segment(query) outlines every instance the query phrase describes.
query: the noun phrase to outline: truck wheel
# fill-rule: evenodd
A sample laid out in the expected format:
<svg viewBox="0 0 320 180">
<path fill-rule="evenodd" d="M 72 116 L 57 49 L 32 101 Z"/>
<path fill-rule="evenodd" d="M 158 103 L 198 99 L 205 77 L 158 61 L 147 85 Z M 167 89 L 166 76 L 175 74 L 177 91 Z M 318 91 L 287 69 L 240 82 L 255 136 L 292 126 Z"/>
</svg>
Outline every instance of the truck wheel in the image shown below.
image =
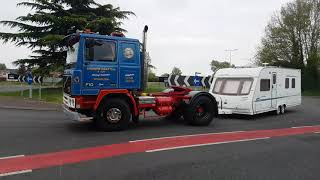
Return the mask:
<svg viewBox="0 0 320 180">
<path fill-rule="evenodd" d="M 174 121 L 179 120 L 182 116 L 182 112 L 179 111 L 181 110 L 176 110 L 174 111 L 169 115 L 165 117 L 167 120 L 171 120 Z"/>
<path fill-rule="evenodd" d="M 99 107 L 97 111 L 97 117 L 96 122 L 95 122 L 98 128 L 103 131 L 116 131 L 123 130 L 127 128 L 128 128 L 131 116 L 130 109 L 130 108 L 127 103 L 123 100 L 119 99 L 109 99 L 105 101 L 99 106 Z"/>
<path fill-rule="evenodd" d="M 132 116 L 132 122 L 135 123 L 139 123 L 139 115 L 137 116 Z"/>
<path fill-rule="evenodd" d="M 285 112 L 286 106 L 284 104 L 281 108 L 281 114 L 285 114 Z"/>
<path fill-rule="evenodd" d="M 185 108 L 183 115 L 184 119 L 191 125 L 200 126 L 206 126 L 210 124 L 214 119 L 216 110 L 217 107 L 215 102 L 210 98 L 205 96 L 199 96 L 201 97 L 197 97 L 190 105 Z"/>
</svg>

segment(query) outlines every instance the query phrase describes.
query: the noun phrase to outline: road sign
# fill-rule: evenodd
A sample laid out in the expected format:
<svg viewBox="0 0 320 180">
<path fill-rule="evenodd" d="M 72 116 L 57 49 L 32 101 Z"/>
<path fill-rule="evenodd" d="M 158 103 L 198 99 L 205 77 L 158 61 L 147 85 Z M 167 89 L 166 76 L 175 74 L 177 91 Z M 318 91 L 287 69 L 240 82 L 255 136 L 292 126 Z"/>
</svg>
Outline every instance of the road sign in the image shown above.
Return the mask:
<svg viewBox="0 0 320 180">
<path fill-rule="evenodd" d="M 195 73 L 194 82 L 194 86 L 201 86 L 200 78 L 202 78 L 198 75 L 202 74 L 197 72 Z"/>
<path fill-rule="evenodd" d="M 33 78 L 31 73 L 28 73 L 27 78 L 27 82 L 30 86 L 33 82 Z"/>
<path fill-rule="evenodd" d="M 13 80 L 17 81 L 19 76 L 17 74 L 13 74 L 11 73 L 7 75 L 7 79 L 12 81 Z"/>
<path fill-rule="evenodd" d="M 34 76 L 33 81 L 34 83 L 41 84 L 43 83 L 43 77 L 41 76 Z"/>
<path fill-rule="evenodd" d="M 212 84 L 213 77 L 211 76 L 204 77 L 202 76 L 196 75 L 198 76 L 182 76 L 170 75 L 168 78 L 168 85 L 171 86 L 183 86 L 187 87 L 194 86 L 200 86 L 208 88 L 210 88 L 211 82 Z"/>
</svg>

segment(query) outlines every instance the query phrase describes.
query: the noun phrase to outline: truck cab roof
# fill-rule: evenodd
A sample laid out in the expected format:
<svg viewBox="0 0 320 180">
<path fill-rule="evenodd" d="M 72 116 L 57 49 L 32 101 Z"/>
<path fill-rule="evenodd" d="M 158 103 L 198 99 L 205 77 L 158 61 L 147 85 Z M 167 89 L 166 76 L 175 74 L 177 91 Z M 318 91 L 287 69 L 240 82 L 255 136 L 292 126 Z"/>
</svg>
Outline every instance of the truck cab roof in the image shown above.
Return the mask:
<svg viewBox="0 0 320 180">
<path fill-rule="evenodd" d="M 82 33 L 78 34 L 73 34 L 70 36 L 75 36 L 80 35 L 80 37 L 86 38 L 101 39 L 106 39 L 120 41 L 125 41 L 136 42 L 140 42 L 138 41 L 140 40 L 131 38 L 123 37 L 111 36 L 105 35 L 95 34 Z"/>
</svg>

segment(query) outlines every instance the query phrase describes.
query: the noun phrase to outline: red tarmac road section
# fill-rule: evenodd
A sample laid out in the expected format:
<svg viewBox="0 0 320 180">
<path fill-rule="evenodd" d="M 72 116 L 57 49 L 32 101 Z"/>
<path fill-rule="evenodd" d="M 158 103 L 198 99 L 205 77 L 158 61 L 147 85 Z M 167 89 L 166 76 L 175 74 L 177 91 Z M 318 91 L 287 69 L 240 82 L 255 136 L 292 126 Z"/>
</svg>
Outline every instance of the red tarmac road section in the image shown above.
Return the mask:
<svg viewBox="0 0 320 180">
<path fill-rule="evenodd" d="M 136 153 L 147 152 L 145 151 L 151 152 L 163 149 L 172 149 L 182 147 L 186 147 L 199 146 L 203 145 L 224 143 L 267 138 L 289 136 L 320 132 L 320 126 L 306 126 L 304 127 L 289 128 L 283 129 L 263 130 L 240 132 L 230 132 L 224 133 L 191 135 L 172 137 L 161 138 L 128 142 L 124 143 L 101 146 L 57 152 L 47 153 L 44 154 L 28 155 L 21 157 L 14 157 L 0 160 L 0 175 L 19 171 L 40 169 L 45 168 L 64 165 L 105 158 L 109 158 L 122 155 Z"/>
</svg>

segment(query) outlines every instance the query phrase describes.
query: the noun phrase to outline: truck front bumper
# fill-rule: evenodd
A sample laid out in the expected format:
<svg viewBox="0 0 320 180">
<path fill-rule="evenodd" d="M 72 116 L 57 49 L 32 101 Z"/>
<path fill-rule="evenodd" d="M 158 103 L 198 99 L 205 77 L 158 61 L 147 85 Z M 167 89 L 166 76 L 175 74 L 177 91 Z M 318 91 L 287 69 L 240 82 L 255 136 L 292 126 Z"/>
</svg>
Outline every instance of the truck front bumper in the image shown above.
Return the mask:
<svg viewBox="0 0 320 180">
<path fill-rule="evenodd" d="M 71 110 L 67 107 L 64 104 L 63 106 L 63 111 L 66 116 L 70 119 L 74 121 L 82 122 L 89 121 L 93 119 L 92 117 L 88 117 L 77 112 Z"/>
</svg>

